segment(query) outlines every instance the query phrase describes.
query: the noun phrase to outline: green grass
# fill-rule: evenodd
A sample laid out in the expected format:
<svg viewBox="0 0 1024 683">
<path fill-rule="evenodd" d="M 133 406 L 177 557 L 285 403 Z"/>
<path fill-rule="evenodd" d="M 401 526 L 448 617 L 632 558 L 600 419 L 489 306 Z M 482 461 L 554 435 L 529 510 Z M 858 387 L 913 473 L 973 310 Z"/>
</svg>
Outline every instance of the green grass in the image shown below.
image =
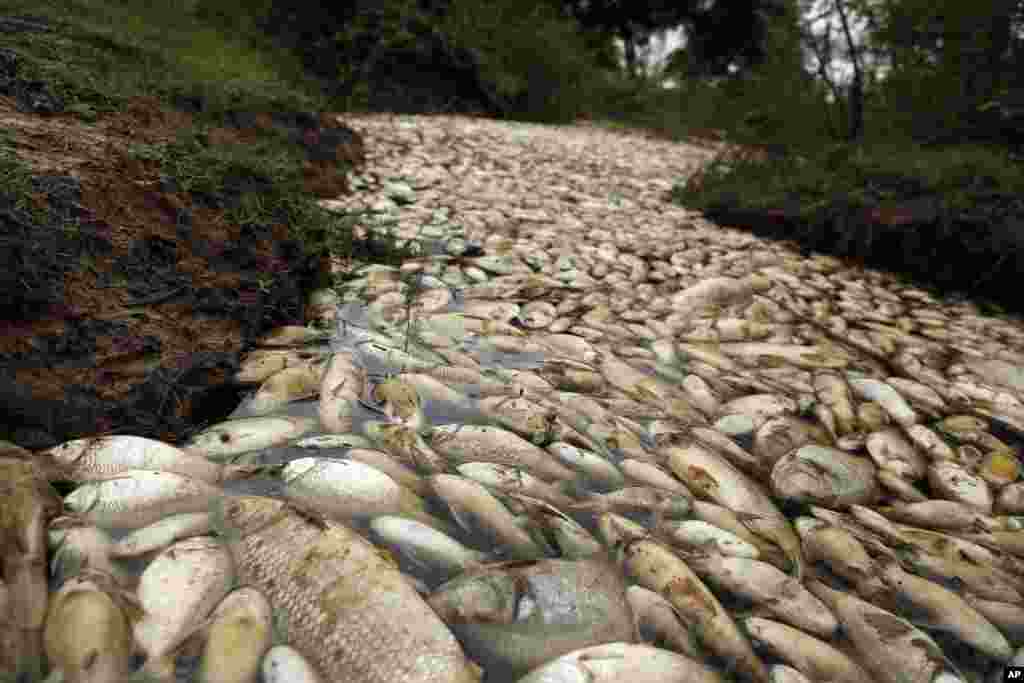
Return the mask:
<svg viewBox="0 0 1024 683">
<path fill-rule="evenodd" d="M 27 76 L 35 76 L 55 86 L 55 92 L 83 111 L 117 109 L 127 98 L 140 95 L 205 97 L 211 113 L 231 107 L 254 108 L 273 106 L 311 109 L 326 103 L 314 80 L 304 75 L 297 59 L 282 49 L 275 48 L 250 25 L 240 18 L 235 26 L 216 26 L 196 15 L 196 1 L 174 0 L 159 4 L 134 0 L 31 0 L 15 0 L 5 3 L 9 14 L 29 14 L 46 18 L 57 28 L 54 32 L 5 34 L 6 45 L 33 58 Z"/>
</svg>

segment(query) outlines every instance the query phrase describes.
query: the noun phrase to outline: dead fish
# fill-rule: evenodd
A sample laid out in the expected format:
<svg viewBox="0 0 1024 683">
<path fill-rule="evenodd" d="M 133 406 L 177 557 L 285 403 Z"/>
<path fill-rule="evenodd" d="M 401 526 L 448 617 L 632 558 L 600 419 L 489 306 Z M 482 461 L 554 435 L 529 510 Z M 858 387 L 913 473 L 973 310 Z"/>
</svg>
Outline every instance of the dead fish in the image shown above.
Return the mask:
<svg viewBox="0 0 1024 683">
<path fill-rule="evenodd" d="M 516 683 L 612 683 L 616 681 L 630 681 L 636 683 L 723 683 L 725 679 L 721 675 L 695 659 L 647 645 L 616 642 L 573 651 L 543 665 L 519 679 Z"/>
<path fill-rule="evenodd" d="M 895 521 L 936 529 L 961 530 L 978 530 L 995 529 L 995 524 L 991 519 L 979 513 L 976 509 L 959 502 L 948 500 L 931 499 L 918 503 L 899 503 L 877 509 L 878 512 Z"/>
<path fill-rule="evenodd" d="M 944 670 L 950 670 L 959 677 L 959 672 L 946 658 L 938 644 L 927 635 L 904 619 L 848 593 L 833 589 L 814 579 L 807 581 L 807 588 L 834 611 L 845 632 L 849 636 L 866 668 L 882 683 L 903 683 L 907 681 L 929 683 Z"/>
<path fill-rule="evenodd" d="M 370 523 L 370 528 L 376 538 L 396 555 L 406 558 L 424 577 L 446 579 L 479 566 L 487 559 L 486 553 L 469 548 L 446 534 L 433 527 L 405 517 L 383 515 L 375 518 Z"/>
<path fill-rule="evenodd" d="M 364 521 L 379 515 L 397 515 L 406 516 L 436 527 L 445 525 L 426 511 L 424 500 L 411 491 L 400 485 L 385 473 L 369 465 L 353 460 L 334 460 L 322 458 L 299 458 L 288 463 L 282 472 L 282 479 L 285 483 L 284 497 L 341 521 Z"/>
<path fill-rule="evenodd" d="M 372 442 L 364 436 L 350 433 L 342 434 L 323 434 L 301 438 L 293 444 L 298 448 L 318 450 L 372 448 Z"/>
<path fill-rule="evenodd" d="M 108 479 L 129 470 L 156 470 L 175 473 L 204 481 L 212 484 L 251 476 L 259 472 L 258 467 L 219 464 L 157 440 L 128 435 L 115 435 L 72 440 L 42 453 L 55 461 L 69 480 L 78 482 Z"/>
<path fill-rule="evenodd" d="M 771 283 L 760 275 L 744 279 L 739 279 L 728 277 L 716 277 L 702 280 L 696 284 L 672 296 L 672 305 L 675 312 L 688 317 L 695 317 L 703 309 L 709 306 L 722 306 L 748 300 L 756 292 L 763 292 L 771 287 Z"/>
<path fill-rule="evenodd" d="M 538 545 L 544 548 L 549 557 L 572 560 L 586 558 L 602 552 L 604 548 L 594 536 L 573 519 L 554 506 L 542 500 L 517 493 L 508 493 L 509 500 L 524 510 L 517 519 L 517 523 L 526 530 Z"/>
<path fill-rule="evenodd" d="M 299 651 L 287 645 L 276 645 L 269 650 L 264 657 L 261 669 L 263 676 L 264 683 L 322 683 L 322 679 L 313 667 Z"/>
<path fill-rule="evenodd" d="M 796 402 L 789 397 L 777 394 L 751 394 L 726 402 L 719 407 L 719 415 L 745 415 L 754 421 L 754 431 L 770 419 L 784 415 L 796 415 L 798 408 Z"/>
<path fill-rule="evenodd" d="M 471 462 L 459 465 L 455 468 L 462 475 L 503 493 L 518 493 L 542 500 L 559 507 L 571 506 L 575 501 L 556 487 L 542 480 L 538 479 L 522 469 L 514 466 L 485 462 Z"/>
<path fill-rule="evenodd" d="M 161 550 L 177 541 L 197 536 L 208 535 L 212 528 L 210 512 L 199 512 L 178 514 L 165 517 L 149 525 L 131 532 L 114 542 L 110 551 L 111 556 L 116 558 L 127 557 L 134 557 Z"/>
<path fill-rule="evenodd" d="M 372 399 L 381 406 L 384 414 L 401 424 L 413 429 L 418 429 L 423 425 L 425 417 L 422 411 L 422 402 L 417 389 L 414 385 L 406 381 L 403 376 L 399 375 L 388 379 L 374 386 L 371 392 Z"/>
<path fill-rule="evenodd" d="M 702 645 L 729 663 L 750 680 L 761 683 L 768 682 L 768 673 L 763 663 L 753 651 L 749 641 L 740 631 L 730 615 L 706 586 L 678 555 L 667 547 L 646 537 L 619 537 L 604 537 L 605 542 L 616 549 L 616 553 L 627 573 L 641 585 L 664 596 L 687 622 L 695 625 Z"/>
<path fill-rule="evenodd" d="M 908 427 L 920 421 L 920 417 L 916 413 L 895 389 L 882 381 L 870 378 L 847 375 L 847 380 L 854 393 L 864 400 L 877 402 L 900 426 Z"/>
<path fill-rule="evenodd" d="M 340 459 L 357 461 L 375 468 L 388 475 L 398 483 L 412 491 L 421 496 L 428 494 L 428 489 L 425 479 L 411 467 L 401 462 L 396 458 L 385 452 L 371 448 L 350 448 Z"/>
<path fill-rule="evenodd" d="M 712 585 L 748 600 L 781 620 L 805 631 L 824 638 L 830 638 L 839 626 L 830 610 L 797 580 L 785 574 L 770 564 L 746 557 L 724 555 L 704 550 L 679 550 L 680 555 L 688 565 Z"/>
<path fill-rule="evenodd" d="M 122 587 L 128 587 L 132 582 L 127 571 L 119 564 L 112 561 L 114 554 L 114 542 L 106 531 L 73 517 L 64 516 L 53 519 L 48 529 L 49 546 L 52 553 L 50 572 L 59 585 L 85 569 L 94 569 L 110 576 Z"/>
<path fill-rule="evenodd" d="M 693 497 L 685 485 L 659 464 L 627 458 L 618 463 L 618 468 L 625 477 L 633 483 L 640 485 L 663 489 L 684 495 L 688 497 Z M 621 488 L 624 484 L 620 484 L 617 488 Z"/>
<path fill-rule="evenodd" d="M 466 394 L 452 388 L 435 378 L 424 373 L 403 373 L 401 376 L 405 382 L 414 387 L 420 396 L 431 401 L 461 405 L 468 401 Z"/>
<path fill-rule="evenodd" d="M 357 362 L 355 354 L 346 350 L 339 350 L 333 354 L 321 381 L 319 396 L 318 413 L 321 426 L 329 433 L 347 433 L 352 431 L 354 404 L 364 395 L 366 380 L 366 370 Z"/>
<path fill-rule="evenodd" d="M 836 430 L 839 435 L 846 435 L 857 431 L 857 422 L 853 399 L 849 387 L 844 378 L 835 372 L 820 371 L 815 374 L 813 379 L 815 393 L 819 401 L 830 410 L 836 421 Z"/>
<path fill-rule="evenodd" d="M 300 437 L 316 427 L 317 421 L 312 418 L 281 416 L 265 416 L 228 420 L 209 427 L 191 438 L 183 449 L 186 453 L 216 460 L 228 458 L 249 452 L 283 444 Z"/>
<path fill-rule="evenodd" d="M 542 446 L 558 439 L 565 430 L 564 425 L 559 425 L 556 412 L 524 397 L 496 396 L 480 398 L 478 405 L 481 412 L 490 419 L 537 445 Z"/>
<path fill-rule="evenodd" d="M 930 629 L 950 632 L 960 640 L 992 658 L 1005 662 L 1013 656 L 1013 649 L 1001 632 L 957 594 L 935 583 L 903 571 L 897 563 L 889 562 L 881 567 L 880 579 L 905 604 L 908 611 L 913 613 L 910 617 Z"/>
<path fill-rule="evenodd" d="M 638 486 L 624 488 L 604 494 L 592 494 L 579 502 L 574 502 L 566 508 L 575 511 L 584 511 L 597 513 L 608 512 L 624 513 L 630 512 L 653 513 L 657 519 L 675 519 L 689 515 L 691 508 L 691 499 L 689 495 L 651 487 Z"/>
<path fill-rule="evenodd" d="M 145 613 L 134 626 L 134 635 L 139 647 L 146 656 L 144 671 L 162 678 L 174 678 L 174 653 L 200 626 L 217 605 L 232 588 L 233 576 L 231 556 L 219 541 L 211 537 L 196 537 L 177 542 L 160 553 L 147 567 L 140 578 L 137 597 Z"/>
<path fill-rule="evenodd" d="M 555 456 L 560 463 L 577 471 L 583 476 L 587 485 L 600 491 L 610 491 L 621 487 L 624 482 L 623 472 L 613 464 L 593 451 L 586 450 L 561 441 L 557 441 L 546 446 L 545 450 Z"/>
<path fill-rule="evenodd" d="M 704 521 L 691 519 L 678 521 L 664 521 L 654 531 L 672 544 L 681 546 L 685 549 L 706 549 L 726 555 L 756 559 L 761 555 L 758 548 L 733 533 Z"/>
<path fill-rule="evenodd" d="M 84 520 L 105 528 L 138 529 L 153 523 L 166 516 L 207 510 L 211 502 L 224 495 L 222 490 L 203 481 L 168 472 L 161 472 L 150 470 L 129 470 L 113 478 L 102 480 L 85 482 L 66 496 L 64 502 L 66 507 Z"/>
<path fill-rule="evenodd" d="M 255 683 L 265 653 L 272 646 L 272 608 L 264 595 L 257 589 L 250 587 L 242 587 L 231 592 L 218 604 L 211 616 L 199 666 L 199 679 L 205 683 Z"/>
<path fill-rule="evenodd" d="M 756 647 L 766 650 L 770 654 L 790 664 L 814 681 L 828 681 L 836 683 L 865 683 L 873 679 L 855 660 L 826 642 L 808 634 L 797 628 L 775 621 L 758 617 L 751 617 L 743 620 L 742 625 Z"/>
<path fill-rule="evenodd" d="M 445 474 L 431 476 L 429 481 L 435 495 L 446 505 L 452 516 L 465 531 L 485 535 L 489 541 L 506 553 L 510 559 L 530 560 L 544 557 L 544 553 L 526 531 L 519 527 L 509 510 L 481 484 L 465 477 Z"/>
<path fill-rule="evenodd" d="M 129 616 L 138 609 L 131 605 L 133 599 L 123 592 L 118 581 L 98 569 L 85 569 L 79 574 L 68 579 L 52 597 L 47 614 L 44 635 L 45 651 L 51 670 L 61 672 L 63 681 L 70 683 L 109 683 L 123 680 L 128 676 L 132 644 Z"/>
<path fill-rule="evenodd" d="M 480 677 L 442 621 L 419 596 L 413 586 L 377 548 L 344 525 L 299 510 L 283 502 L 257 497 L 232 498 L 224 507 L 225 536 L 240 582 L 260 588 L 272 604 L 281 610 L 281 622 L 289 643 L 314 664 L 326 680 L 353 683 L 390 683 L 401 680 L 429 683 L 477 683 Z"/>
<path fill-rule="evenodd" d="M 573 472 L 557 461 L 553 456 L 526 440 L 510 431 L 495 427 L 479 425 L 449 425 L 433 427 L 429 435 L 430 446 L 446 458 L 458 463 L 475 461 L 495 463 L 522 467 L 535 476 L 548 480 L 569 480 L 574 478 Z"/>
<path fill-rule="evenodd" d="M 288 404 L 297 401 L 314 397 L 319 393 L 322 374 L 324 370 L 323 366 L 313 366 L 306 364 L 282 369 L 266 378 L 257 390 L 244 404 L 245 412 L 251 416 L 267 415 L 278 411 Z"/>
<path fill-rule="evenodd" d="M 372 421 L 367 421 L 363 426 L 365 433 L 381 448 L 421 474 L 441 473 L 448 467 L 446 456 L 436 451 L 413 429 L 401 424 Z"/>
<path fill-rule="evenodd" d="M 715 429 L 700 427 L 694 427 L 690 430 L 690 434 L 697 443 L 723 456 L 736 467 L 751 476 L 759 479 L 767 477 L 771 471 L 769 462 L 754 455 L 743 448 L 732 438 L 718 429 L 717 424 Z"/>
<path fill-rule="evenodd" d="M 811 680 L 797 669 L 781 664 L 774 664 L 769 671 L 769 678 L 771 683 L 812 683 Z"/>
<path fill-rule="evenodd" d="M 639 585 L 632 585 L 627 588 L 626 596 L 636 620 L 640 637 L 651 644 L 656 645 L 698 660 L 700 651 L 693 631 L 668 600 L 658 593 Z"/>
<path fill-rule="evenodd" d="M 2 574 L 7 596 L 6 625 L 0 632 L 0 670 L 31 673 L 25 666 L 31 667 L 42 655 L 42 632 L 48 604 L 47 567 L 47 524 L 62 511 L 60 498 L 47 481 L 42 470 L 30 459 L 25 458 L 9 447 L 0 459 L 0 527 Z"/>
<path fill-rule="evenodd" d="M 785 455 L 795 449 L 811 443 L 829 445 L 831 440 L 827 431 L 820 425 L 807 419 L 792 415 L 783 415 L 767 421 L 756 430 L 751 451 L 753 458 L 764 468 L 769 468 Z M 731 459 L 739 468 L 739 463 Z"/>
<path fill-rule="evenodd" d="M 802 575 L 803 563 L 799 540 L 786 518 L 778 509 L 762 488 L 723 458 L 696 445 L 683 448 L 673 447 L 666 450 L 671 470 L 683 480 L 694 494 L 729 508 L 742 516 L 743 524 L 754 533 L 779 545 L 793 564 L 794 576 L 799 580 Z"/>
<path fill-rule="evenodd" d="M 944 498 L 958 501 L 973 508 L 984 515 L 991 515 L 994 503 L 994 498 L 991 488 L 986 481 L 956 461 L 933 461 L 928 468 L 928 482 L 933 495 Z"/>
<path fill-rule="evenodd" d="M 510 679 L 580 647 L 620 641 L 630 642 L 635 639 L 633 617 L 625 595 L 626 585 L 619 568 L 604 560 L 589 558 L 573 561 L 547 559 L 534 562 L 519 562 L 473 570 L 441 586 L 429 596 L 428 602 L 458 637 L 469 654 L 485 668 Z"/>
<path fill-rule="evenodd" d="M 800 517 L 795 520 L 794 525 L 801 539 L 805 557 L 810 562 L 824 561 L 834 573 L 850 582 L 862 595 L 869 597 L 884 587 L 877 577 L 878 570 L 877 565 L 854 534 L 843 528 L 812 517 Z"/>
<path fill-rule="evenodd" d="M 927 474 L 927 459 L 919 453 L 912 443 L 896 428 L 889 427 L 881 430 L 871 432 L 866 439 L 865 445 L 868 453 L 881 470 L 887 470 L 912 481 L 918 481 Z"/>
<path fill-rule="evenodd" d="M 262 337 L 256 342 L 257 346 L 270 347 L 285 347 L 302 346 L 327 341 L 330 337 L 331 331 L 295 325 L 287 325 L 273 329 Z"/>
<path fill-rule="evenodd" d="M 777 461 L 772 469 L 771 484 L 773 492 L 780 498 L 797 502 L 822 505 L 835 508 L 842 508 L 852 504 L 864 504 L 873 502 L 878 497 L 879 487 L 876 474 L 877 468 L 870 459 L 849 454 L 843 451 L 815 444 L 808 444 L 798 448 Z"/>
<path fill-rule="evenodd" d="M 238 371 L 233 379 L 237 384 L 254 384 L 261 383 L 275 373 L 289 367 L 305 366 L 318 367 L 322 370 L 323 366 L 330 354 L 329 347 L 305 349 L 257 349 L 249 352 L 241 362 Z"/>
</svg>

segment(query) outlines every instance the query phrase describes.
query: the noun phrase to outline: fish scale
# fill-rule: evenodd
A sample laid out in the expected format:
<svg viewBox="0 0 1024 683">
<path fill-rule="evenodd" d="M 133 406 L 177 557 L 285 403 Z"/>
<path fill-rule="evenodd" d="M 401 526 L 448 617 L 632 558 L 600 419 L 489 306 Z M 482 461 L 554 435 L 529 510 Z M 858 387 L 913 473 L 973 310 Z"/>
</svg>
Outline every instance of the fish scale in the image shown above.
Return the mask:
<svg viewBox="0 0 1024 683">
<path fill-rule="evenodd" d="M 419 683 L 474 683 L 480 679 L 453 636 L 386 555 L 345 525 L 329 522 L 278 501 L 249 497 L 232 500 L 225 506 L 224 517 L 228 530 L 228 543 L 240 582 L 258 586 L 280 612 L 289 642 L 313 662 L 326 680 L 350 683 L 392 683 L 396 681 L 415 681 Z"/>
</svg>

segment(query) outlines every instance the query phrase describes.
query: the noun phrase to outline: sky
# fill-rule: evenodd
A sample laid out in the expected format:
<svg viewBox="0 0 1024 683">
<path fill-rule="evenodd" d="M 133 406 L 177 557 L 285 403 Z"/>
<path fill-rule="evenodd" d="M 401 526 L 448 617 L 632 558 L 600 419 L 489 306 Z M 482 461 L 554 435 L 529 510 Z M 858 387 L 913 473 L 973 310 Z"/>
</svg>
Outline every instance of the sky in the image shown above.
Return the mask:
<svg viewBox="0 0 1024 683">
<path fill-rule="evenodd" d="M 678 28 L 656 34 L 652 37 L 649 49 L 649 54 L 641 55 L 641 60 L 647 70 L 662 65 L 672 51 L 686 44 L 683 28 Z M 852 65 L 847 59 L 834 59 L 829 69 L 831 77 L 838 83 L 846 85 L 852 77 Z M 855 39 L 859 42 L 864 30 L 865 21 L 851 15 L 852 31 Z M 812 28 L 815 34 L 822 34 L 830 20 L 821 19 L 813 23 Z M 817 14 L 832 0 L 815 0 L 810 11 Z M 625 67 L 623 42 L 615 38 L 615 43 L 620 53 L 620 63 Z M 838 18 L 831 18 L 833 36 L 839 35 Z M 675 84 L 671 79 L 663 83 L 664 87 L 673 88 Z M 880 75 L 884 74 L 884 66 L 879 66 Z"/>
</svg>

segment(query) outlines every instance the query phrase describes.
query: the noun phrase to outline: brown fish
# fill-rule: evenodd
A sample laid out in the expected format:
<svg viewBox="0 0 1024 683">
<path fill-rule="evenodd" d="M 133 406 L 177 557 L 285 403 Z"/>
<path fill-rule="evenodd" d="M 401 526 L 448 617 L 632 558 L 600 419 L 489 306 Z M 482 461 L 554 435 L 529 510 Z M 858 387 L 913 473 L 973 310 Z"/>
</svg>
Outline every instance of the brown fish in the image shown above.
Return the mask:
<svg viewBox="0 0 1024 683">
<path fill-rule="evenodd" d="M 234 559 L 239 582 L 257 586 L 282 614 L 288 642 L 310 659 L 328 680 L 352 683 L 389 683 L 402 680 L 423 683 L 475 683 L 480 680 L 476 667 L 467 659 L 453 635 L 386 555 L 345 525 L 320 518 L 280 501 L 256 497 L 234 498 L 224 506 L 225 537 Z"/>
</svg>

